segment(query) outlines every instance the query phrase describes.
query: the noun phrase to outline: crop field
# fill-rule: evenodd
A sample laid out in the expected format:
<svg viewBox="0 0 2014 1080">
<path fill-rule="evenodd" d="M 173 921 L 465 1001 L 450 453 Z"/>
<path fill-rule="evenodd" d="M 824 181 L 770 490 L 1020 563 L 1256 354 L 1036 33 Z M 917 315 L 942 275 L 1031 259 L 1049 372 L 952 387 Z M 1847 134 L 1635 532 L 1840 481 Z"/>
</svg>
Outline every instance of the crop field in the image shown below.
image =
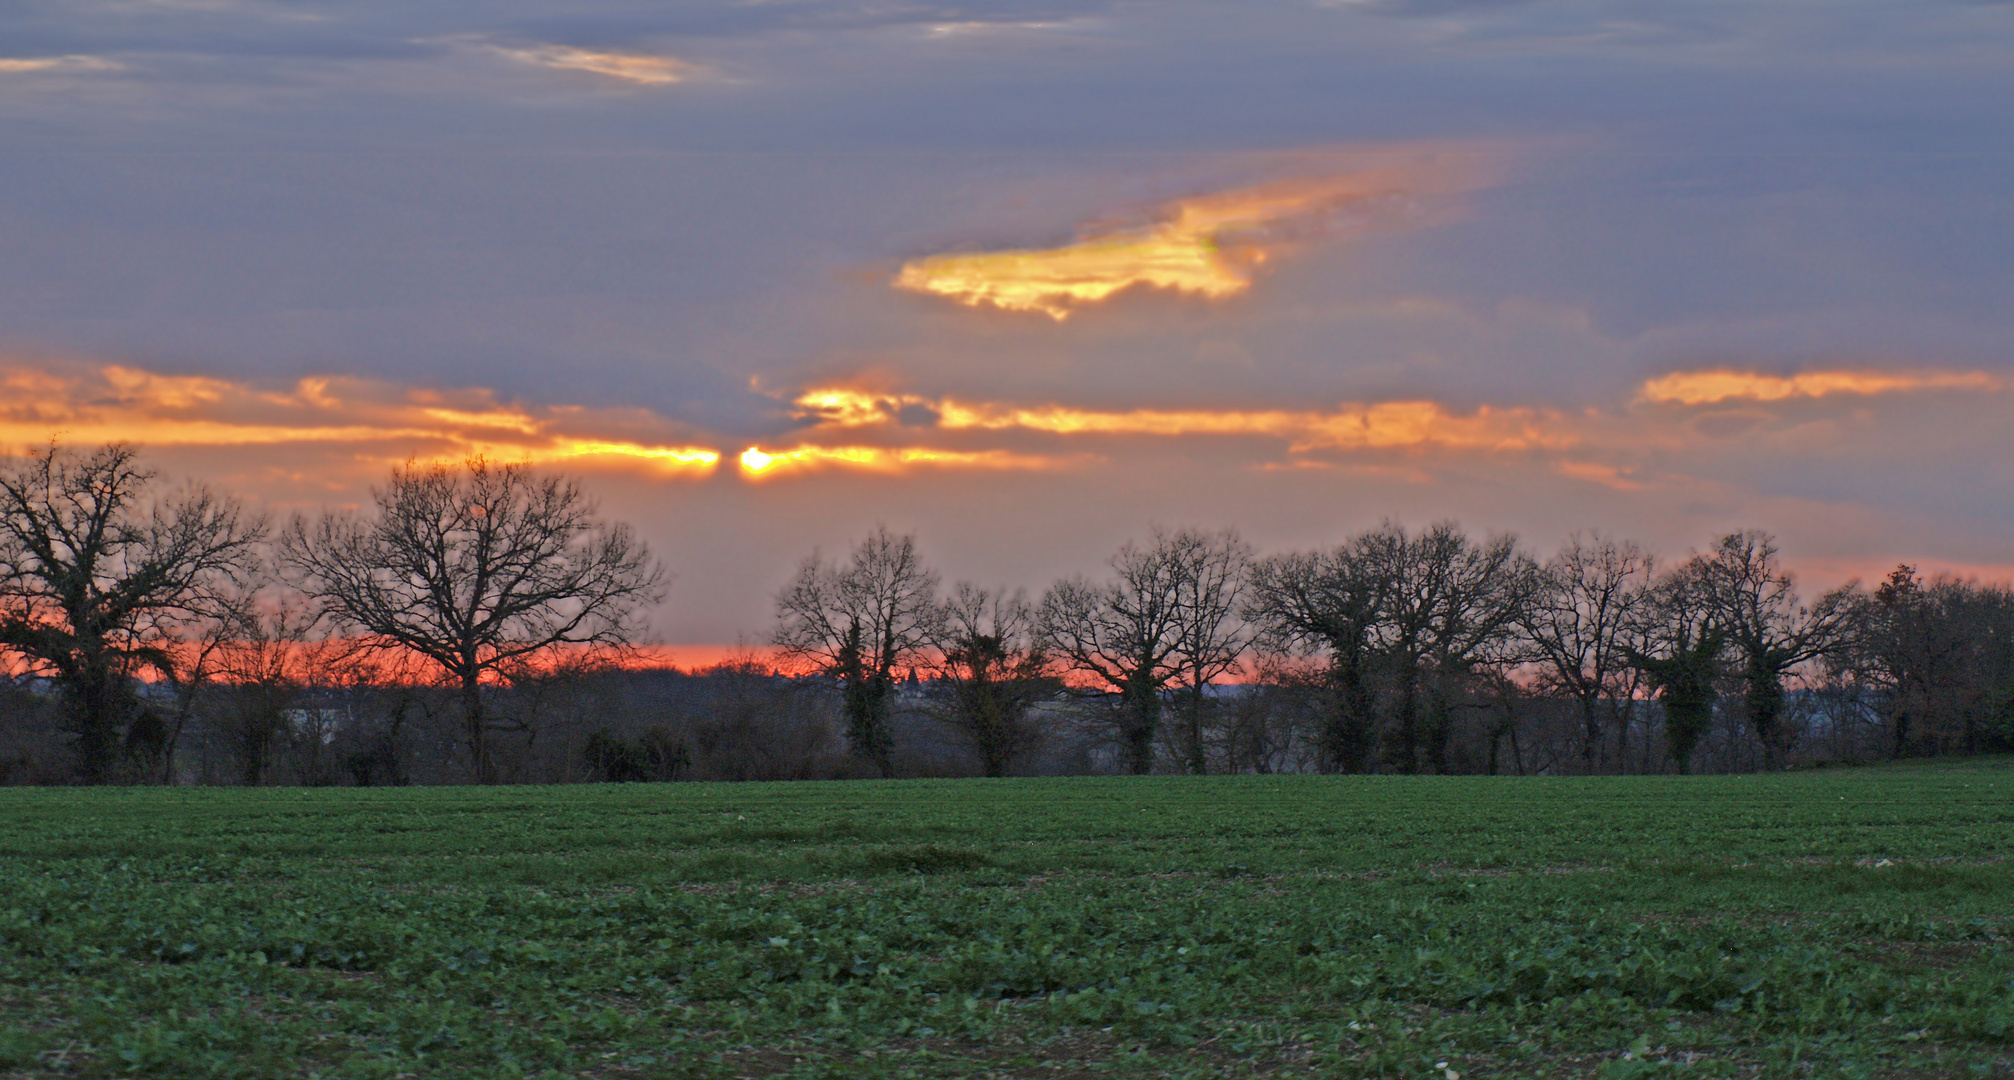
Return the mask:
<svg viewBox="0 0 2014 1080">
<path fill-rule="evenodd" d="M 0 1076 L 1197 1077 L 2014 1077 L 2014 763 L 2001 761 L 1742 777 L 1582 778 L 1244 777 L 396 789 L 0 789 Z"/>
</svg>

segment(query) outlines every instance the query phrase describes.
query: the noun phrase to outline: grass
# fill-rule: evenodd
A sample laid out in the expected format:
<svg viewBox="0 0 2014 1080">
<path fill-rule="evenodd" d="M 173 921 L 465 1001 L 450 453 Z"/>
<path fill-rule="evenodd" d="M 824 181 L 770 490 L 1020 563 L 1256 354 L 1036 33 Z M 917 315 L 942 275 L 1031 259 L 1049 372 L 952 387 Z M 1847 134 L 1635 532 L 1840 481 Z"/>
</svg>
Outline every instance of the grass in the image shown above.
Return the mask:
<svg viewBox="0 0 2014 1080">
<path fill-rule="evenodd" d="M 1583 779 L 1235 777 L 532 788 L 521 789 L 0 789 L 0 1076 L 834 1076 L 2013 1077 L 2014 766 L 1995 761 L 1748 777 Z"/>
</svg>

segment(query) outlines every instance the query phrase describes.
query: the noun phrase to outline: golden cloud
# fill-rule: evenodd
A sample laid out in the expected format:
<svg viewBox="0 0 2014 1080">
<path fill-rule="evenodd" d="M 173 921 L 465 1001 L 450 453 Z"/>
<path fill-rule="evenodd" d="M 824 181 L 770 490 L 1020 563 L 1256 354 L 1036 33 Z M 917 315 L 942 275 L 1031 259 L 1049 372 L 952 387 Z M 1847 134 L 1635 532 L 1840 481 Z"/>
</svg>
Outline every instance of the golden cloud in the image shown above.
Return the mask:
<svg viewBox="0 0 2014 1080">
<path fill-rule="evenodd" d="M 1860 370 L 1824 370 L 1781 376 L 1727 369 L 1675 372 L 1643 383 L 1638 396 L 1640 401 L 1664 404 L 1699 405 L 1734 400 L 1766 402 L 1837 395 L 1867 396 L 1914 392 L 1965 390 L 1993 392 L 2006 388 L 2006 381 L 1987 373 L 1927 370 L 1907 372 Z"/>
<path fill-rule="evenodd" d="M 701 71 L 697 65 L 671 57 L 618 51 L 594 50 L 558 45 L 542 45 L 527 48 L 493 47 L 498 53 L 515 60 L 555 69 L 580 71 L 648 86 L 667 85 L 685 81 Z"/>
<path fill-rule="evenodd" d="M 897 423 L 902 410 L 915 408 L 936 416 L 936 427 L 953 430 L 1021 430 L 1063 435 L 1216 436 L 1259 436 L 1285 440 L 1294 453 L 1325 449 L 1400 449 L 1422 447 L 1491 451 L 1566 447 L 1577 440 L 1557 414 L 1528 409 L 1484 407 L 1462 414 L 1431 401 L 1345 403 L 1332 410 L 1089 410 L 1057 405 L 1029 407 L 875 393 L 844 388 L 818 388 L 802 394 L 795 402 L 801 415 L 823 427 L 855 428 Z"/>
<path fill-rule="evenodd" d="M 1076 242 L 1061 247 L 934 255 L 908 261 L 893 280 L 895 288 L 943 296 L 964 305 L 1044 314 L 1061 322 L 1077 309 L 1135 287 L 1159 288 L 1216 300 L 1247 292 L 1258 267 L 1311 237 L 1361 229 L 1416 212 L 1419 198 L 1474 185 L 1475 173 L 1467 157 L 1428 154 L 1411 163 L 1331 175 L 1284 180 L 1178 200 L 1163 206 L 1148 223 L 1131 227 L 1087 229 Z"/>
<path fill-rule="evenodd" d="M 639 411 L 520 407 L 503 403 L 481 390 L 439 391 L 352 379 L 312 378 L 278 391 L 210 377 L 164 375 L 123 366 L 55 367 L 0 364 L 0 442 L 15 447 L 43 443 L 52 437 L 86 443 L 128 440 L 156 446 L 225 447 L 315 443 L 348 445 L 353 453 L 376 461 L 481 454 L 510 461 L 640 463 L 672 475 L 710 474 L 720 459 L 718 450 L 671 441 L 613 437 L 610 430 L 665 429 L 665 423 Z"/>
<path fill-rule="evenodd" d="M 1004 470 L 1047 470 L 1065 467 L 1070 463 L 1067 459 L 1014 453 L 1002 450 L 961 451 L 916 447 L 829 446 L 803 445 L 768 452 L 752 445 L 737 457 L 744 476 L 760 479 L 808 469 L 836 466 L 885 473 L 901 473 L 920 466 Z"/>
</svg>

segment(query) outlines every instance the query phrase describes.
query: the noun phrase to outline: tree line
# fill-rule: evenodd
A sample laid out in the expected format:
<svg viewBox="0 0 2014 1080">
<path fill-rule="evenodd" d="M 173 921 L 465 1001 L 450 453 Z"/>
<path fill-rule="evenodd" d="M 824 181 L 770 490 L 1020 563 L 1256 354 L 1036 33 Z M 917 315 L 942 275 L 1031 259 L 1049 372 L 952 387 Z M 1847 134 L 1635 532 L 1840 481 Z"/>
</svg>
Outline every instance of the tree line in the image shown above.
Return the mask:
<svg viewBox="0 0 2014 1080">
<path fill-rule="evenodd" d="M 482 460 L 395 468 L 366 509 L 274 522 L 203 485 L 167 486 L 123 443 L 81 453 L 50 445 L 0 468 L 0 651 L 14 676 L 0 695 L 0 780 L 23 782 L 377 783 L 786 778 L 1087 772 L 1596 773 L 1771 769 L 1815 762 L 2014 751 L 2014 590 L 1900 567 L 1879 584 L 1801 597 L 1769 533 L 1744 529 L 1669 564 L 1631 541 L 1586 532 L 1541 558 L 1507 535 L 1474 536 L 1448 521 L 1415 532 L 1389 521 L 1322 550 L 1258 554 L 1232 530 L 1160 529 L 1112 554 L 1099 574 L 1065 577 L 1038 594 L 940 578 L 910 537 L 878 528 L 839 560 L 810 555 L 776 596 L 772 647 L 699 672 L 639 670 L 630 651 L 668 580 L 662 566 L 628 527 L 603 520 L 579 481 Z"/>
</svg>

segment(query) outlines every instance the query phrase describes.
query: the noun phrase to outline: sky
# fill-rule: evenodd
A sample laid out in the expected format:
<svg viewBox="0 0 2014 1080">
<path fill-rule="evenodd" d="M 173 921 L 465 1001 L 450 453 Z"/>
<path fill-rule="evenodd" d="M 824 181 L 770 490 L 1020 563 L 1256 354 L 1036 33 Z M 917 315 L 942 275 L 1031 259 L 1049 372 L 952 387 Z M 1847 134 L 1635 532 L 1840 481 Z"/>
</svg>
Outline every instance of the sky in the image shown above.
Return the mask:
<svg viewBox="0 0 2014 1080">
<path fill-rule="evenodd" d="M 675 576 L 653 634 L 688 663 L 770 635 L 775 594 L 807 554 L 841 555 L 876 525 L 910 533 L 947 579 L 1040 590 L 1161 526 L 1235 527 L 1262 552 L 1325 547 L 1386 520 L 1515 532 L 1542 555 L 1578 529 L 1634 538 L 1673 560 L 1735 528 L 1770 529 L 1809 591 L 1909 563 L 2003 580 L 2014 575 L 2014 10 L 2006 1 L 1255 0 L 1251 3 L 831 0 L 725 2 L 17 0 L 0 8 L 0 447 L 135 440 L 166 477 L 194 477 L 286 515 L 365 505 L 396 463 L 485 455 L 583 475 L 606 516 L 635 525 Z"/>
</svg>

